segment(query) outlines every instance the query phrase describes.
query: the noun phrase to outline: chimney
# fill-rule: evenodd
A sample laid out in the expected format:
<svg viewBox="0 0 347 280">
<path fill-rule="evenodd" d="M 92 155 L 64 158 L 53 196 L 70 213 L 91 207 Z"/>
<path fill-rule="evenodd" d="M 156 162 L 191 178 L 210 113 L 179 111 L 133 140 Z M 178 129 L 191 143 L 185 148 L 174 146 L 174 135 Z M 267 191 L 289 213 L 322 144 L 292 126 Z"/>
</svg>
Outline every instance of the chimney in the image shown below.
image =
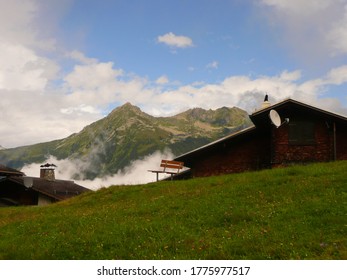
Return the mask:
<svg viewBox="0 0 347 280">
<path fill-rule="evenodd" d="M 50 181 L 54 181 L 55 179 L 55 171 L 54 171 L 57 166 L 53 164 L 46 163 L 46 164 L 39 166 L 41 167 L 40 172 L 40 177 L 41 179 L 45 179 Z"/>
<path fill-rule="evenodd" d="M 264 100 L 262 104 L 261 109 L 263 109 L 267 108 L 271 106 L 271 104 L 268 100 L 268 96 L 266 93 Z"/>
</svg>

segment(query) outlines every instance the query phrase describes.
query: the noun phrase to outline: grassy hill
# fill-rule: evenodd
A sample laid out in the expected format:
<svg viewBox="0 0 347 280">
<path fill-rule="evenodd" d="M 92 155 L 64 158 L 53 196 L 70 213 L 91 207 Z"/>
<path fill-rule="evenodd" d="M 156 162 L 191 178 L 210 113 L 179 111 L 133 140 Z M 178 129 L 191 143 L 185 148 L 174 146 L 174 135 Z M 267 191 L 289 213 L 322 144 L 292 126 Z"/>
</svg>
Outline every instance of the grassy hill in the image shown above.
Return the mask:
<svg viewBox="0 0 347 280">
<path fill-rule="evenodd" d="M 7 259 L 347 259 L 347 226 L 346 221 L 347 205 L 347 161 L 294 167 L 175 182 L 163 182 L 134 186 L 116 186 L 83 195 L 67 201 L 44 207 L 0 208 L 0 259 Z"/>
</svg>

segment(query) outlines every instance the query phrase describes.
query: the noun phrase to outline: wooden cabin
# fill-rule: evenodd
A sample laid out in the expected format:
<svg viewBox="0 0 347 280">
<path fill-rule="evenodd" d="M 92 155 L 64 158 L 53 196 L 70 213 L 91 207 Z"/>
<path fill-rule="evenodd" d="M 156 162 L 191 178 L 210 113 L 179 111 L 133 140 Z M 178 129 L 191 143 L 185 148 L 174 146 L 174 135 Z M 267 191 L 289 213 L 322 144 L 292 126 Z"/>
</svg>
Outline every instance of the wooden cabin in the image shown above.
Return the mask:
<svg viewBox="0 0 347 280">
<path fill-rule="evenodd" d="M 175 158 L 175 160 L 184 162 L 186 167 L 190 168 L 190 177 L 200 177 L 223 174 L 249 171 L 288 165 L 339 160 L 347 160 L 347 118 L 338 114 L 320 109 L 292 99 L 288 99 L 273 105 L 268 104 L 249 116 L 254 125 L 250 127 Z M 270 115 L 271 110 L 279 116 L 280 126 L 276 126 Z"/>
</svg>

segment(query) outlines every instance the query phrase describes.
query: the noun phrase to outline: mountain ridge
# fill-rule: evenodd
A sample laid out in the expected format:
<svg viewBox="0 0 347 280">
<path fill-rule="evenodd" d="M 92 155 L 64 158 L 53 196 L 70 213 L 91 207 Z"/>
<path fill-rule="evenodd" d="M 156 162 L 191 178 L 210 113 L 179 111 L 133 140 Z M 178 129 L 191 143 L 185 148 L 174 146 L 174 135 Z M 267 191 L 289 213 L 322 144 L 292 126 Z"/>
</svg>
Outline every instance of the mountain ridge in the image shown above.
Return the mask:
<svg viewBox="0 0 347 280">
<path fill-rule="evenodd" d="M 207 110 L 200 108 L 194 108 L 170 117 L 155 117 L 143 112 L 140 108 L 129 103 L 125 104 L 114 109 L 105 117 L 86 126 L 80 131 L 65 138 L 43 143 L 3 150 L 0 150 L 0 162 L 15 168 L 20 168 L 27 164 L 44 162 L 50 154 L 59 160 L 64 159 L 81 161 L 79 174 L 75 174 L 75 178 L 91 179 L 116 173 L 129 165 L 132 161 L 143 158 L 157 151 L 162 151 L 169 149 L 173 154 L 178 155 L 184 153 L 241 129 L 251 125 L 247 112 L 236 107 L 231 108 L 225 107 L 214 110 Z"/>
</svg>

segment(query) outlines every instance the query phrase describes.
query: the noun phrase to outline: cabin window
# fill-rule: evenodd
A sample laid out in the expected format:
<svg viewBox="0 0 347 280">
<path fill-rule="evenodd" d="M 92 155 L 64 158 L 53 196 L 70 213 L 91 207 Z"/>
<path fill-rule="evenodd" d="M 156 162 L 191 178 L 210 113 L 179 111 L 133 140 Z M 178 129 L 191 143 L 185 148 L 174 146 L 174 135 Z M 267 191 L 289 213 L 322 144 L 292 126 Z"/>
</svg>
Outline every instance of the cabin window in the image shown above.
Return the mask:
<svg viewBox="0 0 347 280">
<path fill-rule="evenodd" d="M 290 121 L 289 126 L 289 144 L 294 145 L 313 145 L 316 143 L 315 140 L 315 126 L 313 122 L 309 121 Z"/>
</svg>

